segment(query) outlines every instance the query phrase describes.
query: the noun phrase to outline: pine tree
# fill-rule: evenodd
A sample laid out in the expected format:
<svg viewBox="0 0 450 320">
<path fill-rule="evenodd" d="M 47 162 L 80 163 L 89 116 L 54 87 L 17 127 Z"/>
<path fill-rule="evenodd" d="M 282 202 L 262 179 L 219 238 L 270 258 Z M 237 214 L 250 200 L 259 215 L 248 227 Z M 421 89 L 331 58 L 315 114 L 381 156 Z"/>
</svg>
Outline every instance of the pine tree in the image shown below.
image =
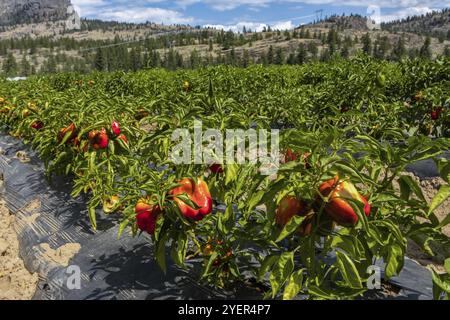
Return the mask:
<svg viewBox="0 0 450 320">
<path fill-rule="evenodd" d="M 24 76 L 29 76 L 31 73 L 31 66 L 26 57 L 26 55 L 23 55 L 20 67 L 21 71 L 21 74 Z"/>
<path fill-rule="evenodd" d="M 311 55 L 313 60 L 316 60 L 318 55 L 319 50 L 317 44 L 314 42 L 310 42 L 308 45 L 308 51 L 309 51 Z"/>
<path fill-rule="evenodd" d="M 189 60 L 191 69 L 192 68 L 196 68 L 199 67 L 200 63 L 201 63 L 199 54 L 198 53 L 195 49 L 192 51 L 191 51 Z"/>
<path fill-rule="evenodd" d="M 248 50 L 244 50 L 242 60 L 242 67 L 246 68 L 247 67 L 250 65 L 250 58 Z"/>
<path fill-rule="evenodd" d="M 105 71 L 106 69 L 106 65 L 105 56 L 103 50 L 100 48 L 98 48 L 95 55 L 94 64 L 95 69 L 99 71 Z"/>
<path fill-rule="evenodd" d="M 293 65 L 297 63 L 297 61 L 296 56 L 292 53 L 290 53 L 287 59 L 286 63 L 290 65 Z"/>
<path fill-rule="evenodd" d="M 403 35 L 401 38 L 400 36 L 397 42 L 397 43 L 392 52 L 392 59 L 395 60 L 400 60 L 407 55 L 407 51 L 405 45 L 405 40 Z"/>
<path fill-rule="evenodd" d="M 366 33 L 362 38 L 361 40 L 363 45 L 363 52 L 368 55 L 371 55 L 372 53 L 372 42 L 369 33 Z"/>
<path fill-rule="evenodd" d="M 305 45 L 302 43 L 301 43 L 298 48 L 297 58 L 297 62 L 298 64 L 302 64 L 306 63 L 307 59 L 307 51 Z"/>
<path fill-rule="evenodd" d="M 212 52 L 214 47 L 213 48 L 213 43 L 212 39 L 209 39 L 209 52 Z"/>
<path fill-rule="evenodd" d="M 280 48 L 278 48 L 276 52 L 275 59 L 274 63 L 278 65 L 280 65 L 284 64 L 284 57 L 283 50 Z"/>
<path fill-rule="evenodd" d="M 271 45 L 268 50 L 267 57 L 267 63 L 269 64 L 273 64 L 274 62 L 274 53 L 273 46 Z"/>
<path fill-rule="evenodd" d="M 348 44 L 344 44 L 342 48 L 341 47 L 340 55 L 344 58 L 349 58 L 350 54 L 350 48 Z"/>
<path fill-rule="evenodd" d="M 431 43 L 431 39 L 430 37 L 426 37 L 424 44 L 421 48 L 419 52 L 420 57 L 424 58 L 429 59 L 433 56 L 432 55 L 430 47 Z"/>
<path fill-rule="evenodd" d="M 3 73 L 7 76 L 13 76 L 17 75 L 17 63 L 12 53 L 10 52 L 7 56 L 3 63 L 3 69 L 2 67 Z"/>
</svg>

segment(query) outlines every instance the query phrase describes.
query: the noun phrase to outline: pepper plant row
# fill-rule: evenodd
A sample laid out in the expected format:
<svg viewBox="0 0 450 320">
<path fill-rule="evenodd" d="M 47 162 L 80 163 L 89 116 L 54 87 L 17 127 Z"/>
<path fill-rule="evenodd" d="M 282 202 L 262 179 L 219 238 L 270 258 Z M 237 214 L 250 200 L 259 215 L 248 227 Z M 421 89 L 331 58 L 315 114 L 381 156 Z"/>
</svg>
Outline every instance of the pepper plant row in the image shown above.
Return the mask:
<svg viewBox="0 0 450 320">
<path fill-rule="evenodd" d="M 85 193 L 89 198 L 87 212 L 93 228 L 97 228 L 97 214 L 114 215 L 120 222 L 119 236 L 129 231 L 136 236 L 145 231 L 151 238 L 155 249 L 155 257 L 162 269 L 166 268 L 168 254 L 174 263 L 184 266 L 192 259 L 202 260 L 200 281 L 231 290 L 236 283 L 246 283 L 263 297 L 291 299 L 302 293 L 313 299 L 349 299 L 365 295 L 370 275 L 367 271 L 377 258 L 384 258 L 386 278 L 397 275 L 403 267 L 408 238 L 415 242 L 431 255 L 449 250 L 449 239 L 442 231 L 450 219 L 439 220 L 434 213 L 449 195 L 450 164 L 442 156 L 449 147 L 450 60 L 431 62 L 409 60 L 397 63 L 378 62 L 362 56 L 349 61 L 337 61 L 300 66 L 233 68 L 223 66 L 189 71 L 152 70 L 136 73 L 96 73 L 85 76 L 66 74 L 33 78 L 17 83 L 0 81 L 0 122 L 6 132 L 28 143 L 38 151 L 49 176 L 64 174 L 73 178 L 73 198 Z M 261 173 L 261 164 L 239 164 L 217 163 L 176 165 L 169 159 L 174 146 L 172 135 L 179 128 L 192 129 L 196 120 L 201 120 L 204 126 L 224 132 L 228 129 L 280 129 L 281 164 L 276 174 L 267 177 Z M 427 203 L 418 184 L 405 172 L 408 165 L 424 159 L 433 159 L 446 183 L 431 204 Z M 447 281 L 435 274 L 436 297 L 449 294 Z"/>
</svg>

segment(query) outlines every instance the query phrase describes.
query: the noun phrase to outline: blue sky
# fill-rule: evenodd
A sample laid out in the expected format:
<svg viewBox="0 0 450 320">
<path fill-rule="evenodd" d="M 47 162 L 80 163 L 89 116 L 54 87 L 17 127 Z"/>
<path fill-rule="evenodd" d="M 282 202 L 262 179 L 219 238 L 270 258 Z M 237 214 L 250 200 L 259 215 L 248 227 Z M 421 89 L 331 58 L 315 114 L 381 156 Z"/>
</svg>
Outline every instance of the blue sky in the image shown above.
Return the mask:
<svg viewBox="0 0 450 320">
<path fill-rule="evenodd" d="M 226 29 L 239 30 L 245 25 L 247 29 L 258 30 L 265 26 L 269 25 L 276 29 L 288 29 L 315 20 L 318 15 L 316 10 L 323 10 L 323 16 L 332 14 L 353 13 L 370 16 L 379 21 L 387 21 L 399 18 L 403 18 L 409 15 L 426 13 L 432 10 L 450 7 L 450 0 L 424 0 L 420 1 L 414 0 L 345 0 L 341 1 L 331 0 L 177 0 L 173 1 L 159 0 L 71 0 L 74 5 L 83 17 L 110 20 L 134 22 L 142 22 L 149 21 L 167 24 L 185 24 L 217 27 Z M 378 7 L 370 7 L 374 5 Z"/>
</svg>

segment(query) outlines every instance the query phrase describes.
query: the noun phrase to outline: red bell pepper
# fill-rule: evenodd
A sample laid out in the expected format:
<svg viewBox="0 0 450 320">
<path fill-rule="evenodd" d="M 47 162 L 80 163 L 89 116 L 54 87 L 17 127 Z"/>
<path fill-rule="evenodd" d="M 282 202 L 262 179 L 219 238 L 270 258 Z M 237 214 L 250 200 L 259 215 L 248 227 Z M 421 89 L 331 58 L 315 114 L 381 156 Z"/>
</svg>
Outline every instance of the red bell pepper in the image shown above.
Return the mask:
<svg viewBox="0 0 450 320">
<path fill-rule="evenodd" d="M 170 193 L 173 197 L 174 200 L 183 216 L 198 221 L 202 220 L 204 217 L 212 212 L 212 204 L 213 202 L 207 185 L 201 178 L 197 178 L 197 183 L 192 179 L 188 178 L 184 178 L 179 182 L 180 186 L 173 189 Z M 198 208 L 192 208 L 176 196 L 186 194 L 191 201 L 196 204 Z"/>
<path fill-rule="evenodd" d="M 305 216 L 308 212 L 308 208 L 306 203 L 297 199 L 295 196 L 286 195 L 280 202 L 277 208 L 275 219 L 277 224 L 283 227 L 290 221 L 292 217 L 296 215 L 301 216 Z"/>
<path fill-rule="evenodd" d="M 120 126 L 118 122 L 114 120 L 111 125 L 111 129 L 113 133 L 116 137 L 120 135 L 121 131 Z"/>
<path fill-rule="evenodd" d="M 88 136 L 90 141 L 92 145 L 95 150 L 101 149 L 105 149 L 108 147 L 109 139 L 106 131 L 103 127 L 100 131 L 94 130 L 90 132 Z"/>
<path fill-rule="evenodd" d="M 153 235 L 155 231 L 157 221 L 159 217 L 163 212 L 161 208 L 157 205 L 149 204 L 146 200 L 142 199 L 137 204 L 135 207 L 137 225 L 139 229 Z"/>
<path fill-rule="evenodd" d="M 369 217 L 371 208 L 367 200 L 360 194 L 352 183 L 348 181 L 340 180 L 337 175 L 335 178 L 325 182 L 320 187 L 320 192 L 324 197 L 328 197 L 328 201 L 325 205 L 324 210 L 334 221 L 343 226 L 355 226 L 358 221 L 358 216 L 351 205 L 348 200 L 353 200 L 361 202 L 364 204 L 364 214 Z"/>
</svg>

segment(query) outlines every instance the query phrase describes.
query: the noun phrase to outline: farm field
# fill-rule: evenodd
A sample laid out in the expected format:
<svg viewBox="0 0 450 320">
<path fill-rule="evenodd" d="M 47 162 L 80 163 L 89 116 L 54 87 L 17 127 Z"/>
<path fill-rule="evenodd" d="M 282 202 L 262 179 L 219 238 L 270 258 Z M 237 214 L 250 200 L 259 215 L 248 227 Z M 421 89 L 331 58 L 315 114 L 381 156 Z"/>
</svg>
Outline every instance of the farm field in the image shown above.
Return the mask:
<svg viewBox="0 0 450 320">
<path fill-rule="evenodd" d="M 435 299 L 450 298 L 449 224 L 450 134 L 450 59 L 382 62 L 363 55 L 350 59 L 295 66 L 268 66 L 254 65 L 244 69 L 225 66 L 175 71 L 156 69 L 132 73 L 60 74 L 34 77 L 18 82 L 0 80 L 0 124 L 4 134 L 19 139 L 37 152 L 46 169 L 49 180 L 65 175 L 72 181 L 71 194 L 72 198 L 86 197 L 88 213 L 92 228 L 96 230 L 99 214 L 113 217 L 120 225 L 118 237 L 131 233 L 138 238 L 142 232 L 150 236 L 155 249 L 155 258 L 162 270 L 167 268 L 166 254 L 177 265 L 186 266 L 190 259 L 199 258 L 204 262 L 197 281 L 220 288 L 228 288 L 240 282 L 257 289 L 264 298 L 294 299 L 300 294 L 312 299 L 355 299 L 365 296 L 370 276 L 367 271 L 377 257 L 385 260 L 384 275 L 387 280 L 399 274 L 404 265 L 406 254 L 414 247 L 414 258 L 433 259 L 433 293 Z M 260 133 L 264 130 L 279 133 L 279 151 L 274 162 L 276 170 L 265 173 L 272 163 L 244 161 L 240 163 L 193 161 L 179 164 L 173 161 L 174 148 L 180 145 L 179 128 L 194 134 L 200 120 L 204 131 L 213 128 L 225 136 L 229 129 Z M 425 159 L 433 162 L 438 174 L 433 180 L 417 178 L 407 169 Z M 336 256 L 331 264 L 326 258 L 332 253 Z M 272 147 L 276 140 L 272 134 L 269 139 Z"/>
</svg>

